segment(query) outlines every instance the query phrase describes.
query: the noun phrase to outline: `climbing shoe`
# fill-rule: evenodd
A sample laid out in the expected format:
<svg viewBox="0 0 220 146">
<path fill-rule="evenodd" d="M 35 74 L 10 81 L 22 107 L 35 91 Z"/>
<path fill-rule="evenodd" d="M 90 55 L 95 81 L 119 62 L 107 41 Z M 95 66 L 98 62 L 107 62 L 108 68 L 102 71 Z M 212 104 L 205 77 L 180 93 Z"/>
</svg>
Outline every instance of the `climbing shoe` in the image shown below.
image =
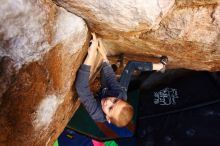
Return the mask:
<svg viewBox="0 0 220 146">
<path fill-rule="evenodd" d="M 166 66 L 168 62 L 168 57 L 166 56 L 161 56 L 160 59 L 160 63 L 164 64 L 163 65 L 163 68 L 159 70 L 159 72 L 164 73 L 166 69 Z"/>
</svg>

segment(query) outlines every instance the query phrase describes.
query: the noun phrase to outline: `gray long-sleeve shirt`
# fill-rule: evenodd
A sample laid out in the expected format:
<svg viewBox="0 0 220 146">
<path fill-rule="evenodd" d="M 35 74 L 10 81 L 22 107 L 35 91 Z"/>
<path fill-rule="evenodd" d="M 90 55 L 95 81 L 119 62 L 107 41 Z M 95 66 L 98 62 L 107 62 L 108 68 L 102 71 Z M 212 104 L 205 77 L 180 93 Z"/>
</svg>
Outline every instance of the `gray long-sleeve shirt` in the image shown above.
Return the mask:
<svg viewBox="0 0 220 146">
<path fill-rule="evenodd" d="M 106 120 L 104 114 L 102 110 L 100 102 L 97 101 L 94 97 L 93 93 L 90 91 L 89 84 L 90 66 L 83 64 L 82 64 L 78 72 L 75 85 L 77 92 L 81 102 L 84 106 L 94 121 L 101 122 L 107 121 Z M 127 95 L 126 91 L 122 88 L 120 84 L 116 79 L 114 72 L 112 68 L 109 63 L 104 62 L 103 65 L 102 71 L 106 82 L 107 88 L 104 88 L 102 91 L 102 97 L 107 97 L 112 96 L 117 97 L 121 99 L 127 100 Z"/>
</svg>

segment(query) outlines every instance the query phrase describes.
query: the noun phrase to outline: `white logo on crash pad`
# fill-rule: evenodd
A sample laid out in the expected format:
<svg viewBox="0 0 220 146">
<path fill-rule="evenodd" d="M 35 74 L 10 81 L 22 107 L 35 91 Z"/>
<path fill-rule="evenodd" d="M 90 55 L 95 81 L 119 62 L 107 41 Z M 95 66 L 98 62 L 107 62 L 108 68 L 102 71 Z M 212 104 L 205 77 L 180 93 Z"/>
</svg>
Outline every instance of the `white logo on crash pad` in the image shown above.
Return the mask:
<svg viewBox="0 0 220 146">
<path fill-rule="evenodd" d="M 176 99 L 179 98 L 177 91 L 177 89 L 169 88 L 165 88 L 157 92 L 154 92 L 154 104 L 165 105 L 172 105 L 170 104 L 175 105 L 176 103 Z"/>
</svg>

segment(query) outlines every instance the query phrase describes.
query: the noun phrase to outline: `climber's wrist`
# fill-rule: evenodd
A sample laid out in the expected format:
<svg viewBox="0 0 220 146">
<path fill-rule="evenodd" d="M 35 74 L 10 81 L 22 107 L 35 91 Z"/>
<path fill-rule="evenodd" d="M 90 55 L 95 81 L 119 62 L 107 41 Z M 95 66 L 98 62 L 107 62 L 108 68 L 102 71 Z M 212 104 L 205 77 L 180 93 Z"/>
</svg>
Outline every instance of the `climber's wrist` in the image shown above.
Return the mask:
<svg viewBox="0 0 220 146">
<path fill-rule="evenodd" d="M 109 64 L 109 60 L 106 58 L 108 57 L 104 58 L 103 59 L 103 64 L 105 61 L 108 65 Z"/>
</svg>

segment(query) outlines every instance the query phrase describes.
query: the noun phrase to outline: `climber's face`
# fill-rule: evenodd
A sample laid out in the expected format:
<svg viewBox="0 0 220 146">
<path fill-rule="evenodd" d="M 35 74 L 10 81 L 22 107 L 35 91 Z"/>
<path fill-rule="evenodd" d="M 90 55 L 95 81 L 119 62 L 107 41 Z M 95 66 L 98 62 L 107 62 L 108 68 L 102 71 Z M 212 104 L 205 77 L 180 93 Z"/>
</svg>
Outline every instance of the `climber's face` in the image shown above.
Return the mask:
<svg viewBox="0 0 220 146">
<path fill-rule="evenodd" d="M 114 97 L 105 97 L 107 98 L 103 98 L 101 101 L 101 103 L 102 109 L 105 114 L 107 118 L 110 117 L 116 116 L 117 114 L 118 113 L 119 113 L 123 106 L 124 107 L 126 104 L 126 102 L 118 98 Z"/>
</svg>

